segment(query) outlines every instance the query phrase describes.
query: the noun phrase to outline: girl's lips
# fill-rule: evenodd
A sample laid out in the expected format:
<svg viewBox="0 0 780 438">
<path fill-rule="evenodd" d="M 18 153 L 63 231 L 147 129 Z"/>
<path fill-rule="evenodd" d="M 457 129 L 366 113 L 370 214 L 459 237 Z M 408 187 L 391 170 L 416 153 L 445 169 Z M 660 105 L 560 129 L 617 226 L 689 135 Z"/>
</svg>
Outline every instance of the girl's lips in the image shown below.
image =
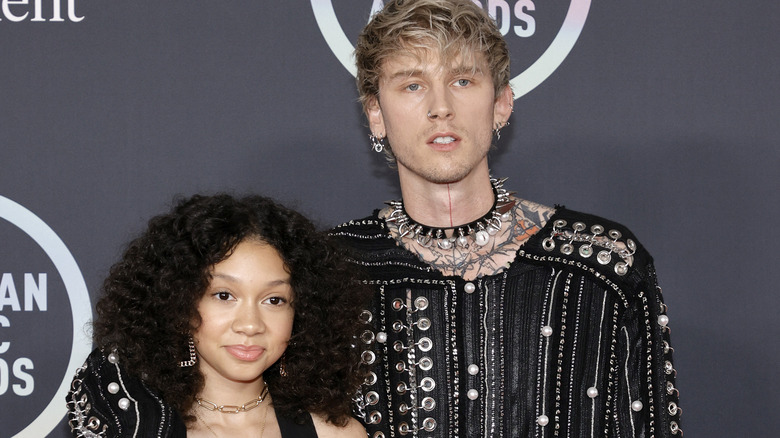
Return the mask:
<svg viewBox="0 0 780 438">
<path fill-rule="evenodd" d="M 240 360 L 247 361 L 255 361 L 264 353 L 265 349 L 259 346 L 232 345 L 225 347 L 228 352 L 235 357 Z"/>
</svg>

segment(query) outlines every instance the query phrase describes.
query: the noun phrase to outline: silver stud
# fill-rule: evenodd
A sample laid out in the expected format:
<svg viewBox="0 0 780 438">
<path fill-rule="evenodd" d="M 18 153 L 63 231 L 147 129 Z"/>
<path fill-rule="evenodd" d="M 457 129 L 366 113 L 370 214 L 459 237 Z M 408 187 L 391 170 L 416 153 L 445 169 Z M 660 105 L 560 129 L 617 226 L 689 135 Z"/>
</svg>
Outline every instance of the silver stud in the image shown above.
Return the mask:
<svg viewBox="0 0 780 438">
<path fill-rule="evenodd" d="M 130 400 L 126 398 L 122 398 L 118 401 L 118 405 L 120 409 L 125 410 L 125 411 L 129 409 L 130 405 Z"/>
<path fill-rule="evenodd" d="M 427 298 L 422 296 L 416 298 L 414 304 L 415 304 L 415 308 L 419 310 L 424 310 L 428 308 L 429 302 Z"/>
<path fill-rule="evenodd" d="M 107 388 L 109 393 L 113 394 L 117 394 L 119 392 L 120 388 L 119 384 L 115 382 L 110 382 Z"/>
<path fill-rule="evenodd" d="M 553 239 L 549 237 L 544 239 L 542 243 L 543 249 L 549 252 L 553 250 L 555 247 L 555 243 Z"/>
<path fill-rule="evenodd" d="M 554 222 L 554 227 L 557 228 L 561 228 L 566 226 L 567 222 L 564 220 L 556 220 L 555 224 Z"/>
<path fill-rule="evenodd" d="M 431 358 L 426 356 L 421 358 L 418 363 L 419 368 L 425 371 L 431 370 L 433 366 L 433 362 Z"/>
<path fill-rule="evenodd" d="M 573 245 L 567 243 L 561 246 L 561 253 L 565 254 L 566 255 L 570 255 L 572 254 L 574 249 Z"/>
<path fill-rule="evenodd" d="M 369 350 L 365 350 L 361 355 L 361 361 L 365 364 L 370 365 L 374 363 L 376 358 L 376 356 L 374 352 Z"/>
<path fill-rule="evenodd" d="M 369 424 L 377 424 L 381 422 L 382 417 L 380 412 L 376 411 L 372 411 L 366 418 L 366 423 Z"/>
<path fill-rule="evenodd" d="M 631 239 L 627 239 L 626 244 L 627 248 L 632 252 L 636 250 L 636 243 Z"/>
<path fill-rule="evenodd" d="M 477 231 L 474 235 L 474 240 L 476 244 L 480 246 L 484 246 L 489 242 L 490 238 L 490 236 L 487 231 L 483 230 L 479 230 L 481 231 Z"/>
<path fill-rule="evenodd" d="M 431 321 L 429 318 L 423 317 L 418 320 L 416 325 L 419 329 L 423 331 L 427 331 L 431 326 Z"/>
<path fill-rule="evenodd" d="M 579 253 L 581 257 L 586 258 L 590 257 L 593 253 L 593 250 L 591 245 L 581 245 L 579 249 Z"/>
<path fill-rule="evenodd" d="M 609 234 L 610 238 L 614 239 L 618 239 L 623 236 L 622 235 L 618 230 L 616 230 L 613 229 L 609 231 Z"/>
<path fill-rule="evenodd" d="M 434 399 L 431 397 L 424 397 L 422 400 L 422 409 L 428 412 L 432 411 L 435 407 L 436 404 Z"/>
<path fill-rule="evenodd" d="M 573 230 L 578 232 L 582 231 L 586 229 L 586 225 L 584 223 L 580 222 L 575 222 L 572 226 Z"/>
<path fill-rule="evenodd" d="M 429 417 L 424 420 L 423 421 L 422 426 L 425 431 L 430 432 L 434 431 L 436 428 L 436 424 L 437 424 L 434 418 Z"/>
<path fill-rule="evenodd" d="M 430 377 L 424 377 L 420 382 L 420 387 L 424 390 L 422 391 L 428 392 L 432 391 L 435 387 L 436 385 L 434 380 Z"/>
<path fill-rule="evenodd" d="M 361 340 L 366 344 L 370 344 L 374 341 L 375 337 L 374 333 L 369 330 L 367 330 L 363 332 L 361 336 Z"/>
<path fill-rule="evenodd" d="M 469 294 L 475 292 L 476 288 L 476 286 L 471 282 L 467 282 L 464 286 L 464 291 Z"/>
<path fill-rule="evenodd" d="M 598 235 L 604 232 L 604 227 L 600 225 L 596 224 L 591 227 L 591 231 L 594 235 Z"/>
<path fill-rule="evenodd" d="M 374 391 L 369 391 L 365 396 L 365 400 L 366 404 L 370 405 L 374 405 L 378 403 L 379 399 L 379 397 L 378 393 Z"/>
<path fill-rule="evenodd" d="M 431 350 L 433 345 L 431 340 L 426 337 L 424 337 L 420 339 L 420 340 L 417 344 L 419 349 L 424 352 L 430 351 Z"/>
<path fill-rule="evenodd" d="M 600 264 L 605 265 L 609 264 L 611 260 L 611 254 L 609 251 L 603 250 L 597 254 L 597 260 Z"/>
<path fill-rule="evenodd" d="M 616 264 L 614 268 L 615 273 L 621 276 L 627 274 L 628 270 L 628 265 L 624 262 L 621 261 L 617 263 Z"/>
</svg>

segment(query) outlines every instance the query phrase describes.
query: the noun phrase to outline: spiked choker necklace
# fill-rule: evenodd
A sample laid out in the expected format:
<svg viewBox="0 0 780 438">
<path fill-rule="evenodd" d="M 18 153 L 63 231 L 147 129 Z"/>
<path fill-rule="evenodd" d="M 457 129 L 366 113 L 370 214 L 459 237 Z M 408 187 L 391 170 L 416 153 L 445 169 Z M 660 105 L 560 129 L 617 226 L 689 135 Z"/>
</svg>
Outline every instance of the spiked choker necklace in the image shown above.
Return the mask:
<svg viewBox="0 0 780 438">
<path fill-rule="evenodd" d="M 490 182 L 494 192 L 494 202 L 492 208 L 483 216 L 476 220 L 466 224 L 452 227 L 441 228 L 424 225 L 417 222 L 410 218 L 406 211 L 402 200 L 386 202 L 393 209 L 386 220 L 394 223 L 397 227 L 400 238 L 413 240 L 423 247 L 428 248 L 435 244 L 441 249 L 447 250 L 457 247 L 469 250 L 472 242 L 481 247 L 487 245 L 495 234 L 502 229 L 503 224 L 511 220 L 511 207 L 515 204 L 509 198 L 511 194 L 502 187 L 507 178 L 498 179 L 490 178 Z"/>
</svg>

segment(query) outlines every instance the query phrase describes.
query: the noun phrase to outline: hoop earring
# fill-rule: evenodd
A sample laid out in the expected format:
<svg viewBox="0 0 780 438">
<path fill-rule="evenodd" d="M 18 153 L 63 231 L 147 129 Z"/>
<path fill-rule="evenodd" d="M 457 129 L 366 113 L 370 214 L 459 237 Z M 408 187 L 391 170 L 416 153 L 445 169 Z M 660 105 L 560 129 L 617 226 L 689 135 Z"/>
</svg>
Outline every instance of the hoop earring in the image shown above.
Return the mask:
<svg viewBox="0 0 780 438">
<path fill-rule="evenodd" d="M 494 129 L 494 133 L 496 136 L 496 141 L 500 140 L 500 136 L 501 134 L 500 130 L 504 127 L 510 124 L 507 120 L 506 122 L 497 122 L 496 124 L 496 128 Z"/>
<path fill-rule="evenodd" d="M 286 377 L 290 376 L 286 368 L 286 354 L 283 354 L 280 360 L 280 365 L 279 370 L 281 378 L 282 377 Z"/>
<path fill-rule="evenodd" d="M 369 137 L 374 151 L 378 153 L 380 153 L 384 150 L 384 146 L 383 141 L 384 141 L 384 137 L 380 136 L 376 136 L 372 133 Z"/>
<path fill-rule="evenodd" d="M 189 353 L 189 360 L 180 362 L 179 365 L 181 368 L 194 366 L 197 362 L 197 356 L 194 341 L 192 335 L 189 335 L 188 343 Z"/>
</svg>

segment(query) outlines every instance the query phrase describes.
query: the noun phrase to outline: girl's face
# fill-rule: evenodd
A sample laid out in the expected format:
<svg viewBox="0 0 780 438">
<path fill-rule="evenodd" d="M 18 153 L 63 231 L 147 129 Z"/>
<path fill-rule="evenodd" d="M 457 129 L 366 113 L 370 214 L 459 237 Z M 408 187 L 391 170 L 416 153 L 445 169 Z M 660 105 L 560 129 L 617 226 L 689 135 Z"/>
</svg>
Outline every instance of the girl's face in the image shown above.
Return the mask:
<svg viewBox="0 0 780 438">
<path fill-rule="evenodd" d="M 199 358 L 199 365 L 207 384 L 220 380 L 234 382 L 252 383 L 261 381 L 263 372 L 281 357 L 291 336 L 294 314 L 292 306 L 293 294 L 289 274 L 284 263 L 275 248 L 261 241 L 248 239 L 240 243 L 229 257 L 214 266 L 211 272 L 212 279 L 197 308 L 202 321 L 193 334 Z"/>
</svg>

